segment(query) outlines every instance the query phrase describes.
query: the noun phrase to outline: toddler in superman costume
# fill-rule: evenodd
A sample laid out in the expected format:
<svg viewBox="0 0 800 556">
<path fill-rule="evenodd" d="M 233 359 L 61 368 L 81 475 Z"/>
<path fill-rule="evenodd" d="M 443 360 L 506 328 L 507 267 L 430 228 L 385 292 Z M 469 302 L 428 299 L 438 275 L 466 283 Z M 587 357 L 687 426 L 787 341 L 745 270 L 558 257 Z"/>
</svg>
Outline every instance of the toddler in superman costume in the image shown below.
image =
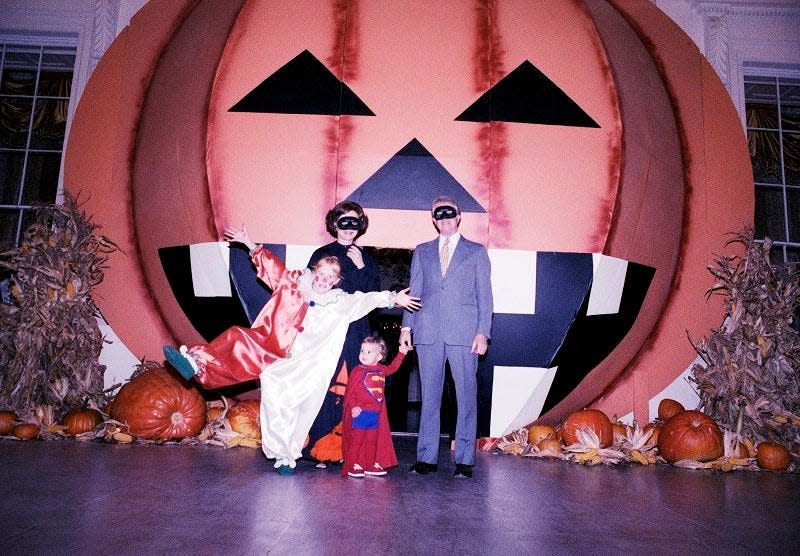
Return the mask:
<svg viewBox="0 0 800 556">
<path fill-rule="evenodd" d="M 397 306 L 416 311 L 420 306 L 418 299 L 409 296 L 406 290 L 396 293 L 388 291 L 348 294 L 334 287 L 340 280 L 340 265 L 335 256 L 322 259 L 312 269 L 288 270 L 274 254 L 252 242 L 243 227 L 239 230 L 225 228 L 225 239 L 241 243 L 248 247 L 259 278 L 272 290 L 272 296 L 249 328 L 231 327 L 209 343 L 176 349 L 170 346 L 164 348 L 165 357 L 185 379 L 195 378 L 204 388 L 217 388 L 259 378 L 261 385 L 261 401 L 260 416 L 263 451 L 268 458 L 275 458 L 275 468 L 282 474 L 292 474 L 307 435 L 325 397 L 349 324 L 376 308 Z"/>
<path fill-rule="evenodd" d="M 400 346 L 400 351 L 390 365 L 380 364 L 387 354 L 387 346 L 382 338 L 371 336 L 364 339 L 361 345 L 359 357 L 360 364 L 351 370 L 345 395 L 342 428 L 342 447 L 344 460 L 342 474 L 352 477 L 377 476 L 385 475 L 388 468 L 396 466 L 397 461 L 390 432 L 385 401 L 385 378 L 398 370 L 409 347 Z"/>
</svg>

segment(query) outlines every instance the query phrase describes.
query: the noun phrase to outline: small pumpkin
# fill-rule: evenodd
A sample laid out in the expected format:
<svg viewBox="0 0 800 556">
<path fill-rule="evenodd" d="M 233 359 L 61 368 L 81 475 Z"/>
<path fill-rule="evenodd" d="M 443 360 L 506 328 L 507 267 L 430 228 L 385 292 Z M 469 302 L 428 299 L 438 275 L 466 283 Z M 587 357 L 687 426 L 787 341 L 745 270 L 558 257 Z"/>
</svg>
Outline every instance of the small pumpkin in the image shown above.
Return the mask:
<svg viewBox="0 0 800 556">
<path fill-rule="evenodd" d="M 654 423 L 649 423 L 643 428 L 643 432 L 645 433 L 652 430 L 652 434 L 647 442 L 647 445 L 653 445 L 657 444 L 660 434 L 662 426 L 661 424 L 653 422 Z"/>
<path fill-rule="evenodd" d="M 557 438 L 553 437 L 549 437 L 542 440 L 537 444 L 537 448 L 543 452 L 550 452 L 558 454 L 563 452 L 562 447 L 560 442 Z"/>
<path fill-rule="evenodd" d="M 791 463 L 791 455 L 788 449 L 781 445 L 773 442 L 760 442 L 756 449 L 756 459 L 759 467 L 766 470 L 775 471 L 786 471 Z"/>
<path fill-rule="evenodd" d="M 17 414 L 13 411 L 5 410 L 0 412 L 0 436 L 10 435 L 18 418 Z"/>
<path fill-rule="evenodd" d="M 666 421 L 661 429 L 658 440 L 658 446 L 661 456 L 670 463 L 685 459 L 703 462 L 714 460 L 722 456 L 724 452 L 722 432 L 714 420 L 699 411 L 693 410 L 686 410 L 672 416 Z"/>
<path fill-rule="evenodd" d="M 217 406 L 209 406 L 206 411 L 206 417 L 208 423 L 217 419 L 223 414 L 224 408 Z"/>
<path fill-rule="evenodd" d="M 227 418 L 232 430 L 246 437 L 260 440 L 261 436 L 260 424 L 259 420 L 260 404 L 260 400 L 243 400 L 235 405 L 228 411 Z"/>
<path fill-rule="evenodd" d="M 108 408 L 111 417 L 127 425 L 129 434 L 139 438 L 154 440 L 168 440 L 195 436 L 201 432 L 206 423 L 206 409 L 205 400 L 196 388 L 175 375 L 174 371 L 159 367 L 146 370 L 138 374 L 122 387 Z"/>
<path fill-rule="evenodd" d="M 664 422 L 674 415 L 685 410 L 685 407 L 679 402 L 673 399 L 665 398 L 659 402 L 657 413 L 658 413 L 658 419 Z"/>
<path fill-rule="evenodd" d="M 592 429 L 597 435 L 600 441 L 601 447 L 607 447 L 611 445 L 613 440 L 613 428 L 610 420 L 602 411 L 594 409 L 584 409 L 572 413 L 567 418 L 562 428 L 561 433 L 562 438 L 565 445 L 570 445 L 579 442 L 576 431 L 582 428 Z"/>
<path fill-rule="evenodd" d="M 531 425 L 528 429 L 528 440 L 531 445 L 538 445 L 543 440 L 549 438 L 554 438 L 556 435 L 556 431 L 552 426 L 546 425 Z"/>
<path fill-rule="evenodd" d="M 89 408 L 78 408 L 68 411 L 63 418 L 61 424 L 66 427 L 65 433 L 70 436 L 74 436 L 91 431 L 103 421 L 103 416 L 97 409 Z"/>
<path fill-rule="evenodd" d="M 31 440 L 39 437 L 41 430 L 39 425 L 31 423 L 21 423 L 23 424 L 18 424 L 13 427 L 12 432 L 13 436 L 21 440 Z"/>
<path fill-rule="evenodd" d="M 620 422 L 612 423 L 612 429 L 615 441 L 618 434 L 622 439 L 626 438 L 631 428 L 630 426 Z"/>
</svg>

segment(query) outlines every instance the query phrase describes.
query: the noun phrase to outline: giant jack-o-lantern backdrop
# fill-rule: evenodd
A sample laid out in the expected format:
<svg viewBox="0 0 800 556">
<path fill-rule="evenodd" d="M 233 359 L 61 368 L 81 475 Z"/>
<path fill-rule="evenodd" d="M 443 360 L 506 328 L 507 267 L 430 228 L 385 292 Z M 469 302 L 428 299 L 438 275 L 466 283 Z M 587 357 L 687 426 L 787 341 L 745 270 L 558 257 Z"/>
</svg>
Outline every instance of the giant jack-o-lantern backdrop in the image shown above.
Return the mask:
<svg viewBox="0 0 800 556">
<path fill-rule="evenodd" d="M 428 209 L 431 198 L 443 191 L 458 198 L 464 211 L 462 233 L 487 245 L 492 259 L 495 313 L 492 346 L 482 366 L 481 398 L 495 435 L 540 416 L 553 420 L 590 403 L 618 416 L 634 410 L 641 421 L 648 419 L 648 401 L 678 376 L 695 356 L 686 335 L 701 336 L 720 322 L 720 304 L 704 300 L 710 277 L 705 268 L 730 232 L 752 221 L 753 194 L 749 160 L 740 122 L 723 86 L 693 43 L 658 8 L 640 0 L 503 1 L 345 0 L 152 0 L 137 14 L 101 60 L 81 99 L 70 136 L 65 165 L 66 188 L 92 192 L 86 208 L 123 250 L 114 255 L 96 300 L 115 331 L 136 355 L 159 359 L 162 344 L 199 342 L 209 313 L 218 326 L 227 323 L 196 282 L 192 299 L 181 298 L 181 281 L 214 269 L 189 269 L 228 224 L 246 223 L 253 239 L 273 245 L 291 265 L 302 265 L 312 248 L 328 241 L 323 216 L 333 203 L 349 198 L 362 203 L 371 219 L 364 245 L 409 248 L 434 236 Z M 220 254 L 223 270 L 231 272 L 234 294 L 248 310 L 240 258 Z"/>
</svg>

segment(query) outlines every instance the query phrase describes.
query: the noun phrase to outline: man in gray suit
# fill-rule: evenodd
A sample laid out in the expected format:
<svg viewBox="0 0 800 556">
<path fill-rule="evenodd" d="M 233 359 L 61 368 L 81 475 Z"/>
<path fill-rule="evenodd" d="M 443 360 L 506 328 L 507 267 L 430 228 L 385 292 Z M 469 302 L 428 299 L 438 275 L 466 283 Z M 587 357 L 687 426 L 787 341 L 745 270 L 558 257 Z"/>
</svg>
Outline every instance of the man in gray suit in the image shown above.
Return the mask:
<svg viewBox="0 0 800 556">
<path fill-rule="evenodd" d="M 418 356 L 422 394 L 422 411 L 417 450 L 417 462 L 409 469 L 412 473 L 423 475 L 437 471 L 440 428 L 440 410 L 445 372 L 445 362 L 449 361 L 456 391 L 457 415 L 455 448 L 456 478 L 471 478 L 475 455 L 477 416 L 477 374 L 478 357 L 487 351 L 493 306 L 490 278 L 490 261 L 485 247 L 460 236 L 458 231 L 461 215 L 455 199 L 439 196 L 432 204 L 433 223 L 440 235 L 437 239 L 417 246 L 413 255 L 410 272 L 410 292 L 422 299 L 422 309 L 416 313 L 404 313 L 399 344 L 411 347 L 412 340 Z"/>
</svg>

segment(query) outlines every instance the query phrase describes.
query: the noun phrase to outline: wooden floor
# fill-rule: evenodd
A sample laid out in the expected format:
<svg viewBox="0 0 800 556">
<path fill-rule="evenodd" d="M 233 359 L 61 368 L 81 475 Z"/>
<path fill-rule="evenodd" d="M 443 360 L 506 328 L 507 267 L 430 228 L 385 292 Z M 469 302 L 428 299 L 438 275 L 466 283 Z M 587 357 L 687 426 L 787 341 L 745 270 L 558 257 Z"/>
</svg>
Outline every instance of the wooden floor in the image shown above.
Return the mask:
<svg viewBox="0 0 800 556">
<path fill-rule="evenodd" d="M 479 453 L 473 479 L 454 479 L 450 454 L 443 447 L 438 473 L 420 477 L 406 472 L 414 458 L 414 437 L 395 437 L 401 466 L 382 478 L 342 478 L 337 467 L 317 470 L 311 462 L 300 462 L 295 476 L 279 476 L 259 451 L 242 447 L 228 450 L 207 446 L 110 445 L 69 440 L 23 442 L 0 439 L 0 554 L 192 554 L 693 554 L 800 554 L 800 474 L 694 471 L 665 466 L 584 467 L 560 461 L 547 461 Z"/>
</svg>

